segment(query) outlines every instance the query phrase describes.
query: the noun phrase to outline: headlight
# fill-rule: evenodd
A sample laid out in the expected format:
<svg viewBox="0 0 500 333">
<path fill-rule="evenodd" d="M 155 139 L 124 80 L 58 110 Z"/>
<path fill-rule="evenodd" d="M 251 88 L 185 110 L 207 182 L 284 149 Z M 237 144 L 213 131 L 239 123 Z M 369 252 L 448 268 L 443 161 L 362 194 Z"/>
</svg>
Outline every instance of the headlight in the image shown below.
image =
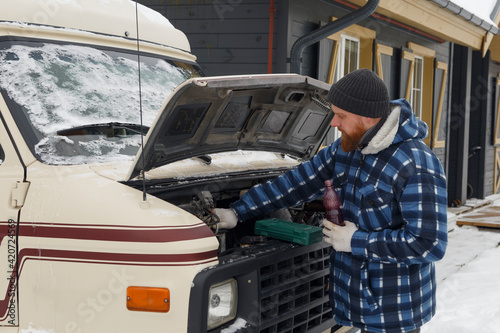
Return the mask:
<svg viewBox="0 0 500 333">
<path fill-rule="evenodd" d="M 207 329 L 210 330 L 234 319 L 236 315 L 238 298 L 237 282 L 233 279 L 230 279 L 223 282 L 212 285 L 209 290 L 208 307 L 208 312 Z"/>
</svg>

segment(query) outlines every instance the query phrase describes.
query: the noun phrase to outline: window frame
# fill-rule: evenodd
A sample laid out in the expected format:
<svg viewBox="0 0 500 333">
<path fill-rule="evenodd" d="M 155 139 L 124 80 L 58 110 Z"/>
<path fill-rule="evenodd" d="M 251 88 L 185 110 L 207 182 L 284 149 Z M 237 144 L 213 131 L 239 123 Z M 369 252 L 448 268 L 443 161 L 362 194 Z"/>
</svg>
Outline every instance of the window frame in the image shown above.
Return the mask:
<svg viewBox="0 0 500 333">
<path fill-rule="evenodd" d="M 358 39 L 359 41 L 358 63 L 357 68 L 364 68 L 373 69 L 373 44 L 376 37 L 376 31 L 357 25 L 352 25 L 338 32 L 327 37 L 328 39 L 333 41 L 333 44 L 326 83 L 333 84 L 335 80 L 341 79 L 338 72 L 340 57 L 339 55 L 343 50 L 342 40 L 343 36 L 347 36 L 353 39 Z M 329 133 L 333 133 L 333 142 L 340 136 L 338 130 L 335 128 L 329 132 L 326 140 L 329 141 L 331 137 Z M 329 21 L 334 21 L 338 18 L 332 16 Z"/>
<path fill-rule="evenodd" d="M 443 104 L 444 102 L 444 95 L 447 81 L 448 73 L 448 64 L 440 61 L 435 61 L 435 70 L 442 70 L 443 72 L 442 80 L 440 86 L 440 90 L 439 94 L 437 107 L 436 112 L 436 119 L 434 124 L 434 128 L 432 140 L 432 148 L 444 148 L 446 143 L 446 139 L 439 140 L 439 132 L 441 121 Z"/>
<path fill-rule="evenodd" d="M 334 41 L 329 67 L 327 79 L 327 84 L 333 84 L 335 79 L 337 78 L 336 73 L 338 62 L 342 35 L 347 35 L 354 38 L 358 38 L 360 43 L 359 46 L 360 47 L 358 68 L 364 68 L 373 69 L 373 44 L 376 37 L 376 31 L 355 24 L 327 37 L 330 40 Z M 338 18 L 332 16 L 329 21 L 334 21 Z"/>
<path fill-rule="evenodd" d="M 495 82 L 495 97 L 496 101 L 495 118 L 495 126 L 493 144 L 494 145 L 498 147 L 500 144 L 500 138 L 498 134 L 499 134 L 500 130 L 500 73 L 498 73 Z"/>
<path fill-rule="evenodd" d="M 414 55 L 414 60 L 412 80 L 412 84 L 410 90 L 410 98 L 409 102 L 412 107 L 413 112 L 414 112 L 417 119 L 421 119 L 422 115 L 422 106 L 423 84 L 423 78 L 424 58 L 418 55 Z M 418 94 L 418 101 L 415 101 L 415 95 Z M 416 83 L 420 83 L 420 86 L 416 87 Z M 418 66 L 419 62 L 422 65 Z M 416 110 L 416 106 L 419 108 Z M 418 74 L 418 79 L 416 78 Z"/>
<path fill-rule="evenodd" d="M 360 38 L 358 38 L 345 34 L 341 34 L 340 39 L 340 43 L 336 42 L 336 44 L 339 44 L 339 52 L 340 56 L 338 58 L 337 62 L 333 65 L 337 68 L 336 73 L 336 81 L 340 80 L 345 75 L 346 67 L 345 59 L 346 49 L 346 41 L 357 42 L 356 59 L 356 63 L 354 67 L 351 71 L 359 69 L 359 64 L 361 44 Z M 341 135 L 337 128 L 333 128 L 333 141 L 337 140 Z"/>
<path fill-rule="evenodd" d="M 382 62 L 382 56 L 385 55 L 391 57 L 392 57 L 394 53 L 394 49 L 392 47 L 385 45 L 377 43 L 375 45 L 376 69 L 376 71 L 378 76 L 385 82 L 384 79 L 383 67 Z"/>
<path fill-rule="evenodd" d="M 493 192 L 495 194 L 497 194 L 500 186 L 500 157 L 499 155 L 500 151 L 500 147 L 495 147 L 495 156 L 494 161 L 495 159 L 494 166 L 494 182 L 493 187 L 494 185 Z"/>
<path fill-rule="evenodd" d="M 500 129 L 500 73 L 497 73 L 497 76 L 495 82 L 495 126 L 493 142 L 495 152 L 494 165 L 494 181 L 493 187 L 494 185 L 493 193 L 497 194 L 500 186 L 500 139 L 498 136 Z"/>
<path fill-rule="evenodd" d="M 360 47 L 360 39 L 349 35 L 341 34 L 340 52 L 340 56 L 337 64 L 338 68 L 337 73 L 337 80 L 341 79 L 342 77 L 346 75 L 346 69 L 352 69 L 348 73 L 353 71 L 359 69 Z M 351 43 L 357 43 L 357 49 L 355 53 L 356 58 L 355 60 L 356 62 L 354 67 L 352 67 L 350 62 L 351 56 L 349 58 L 349 68 L 346 68 L 346 64 L 347 40 Z"/>
<path fill-rule="evenodd" d="M 422 57 L 424 60 L 423 66 L 422 91 L 422 101 L 421 105 L 422 109 L 420 120 L 424 121 L 428 126 L 430 134 L 434 131 L 433 122 L 433 103 L 434 81 L 434 66 L 436 55 L 436 51 L 412 42 L 408 42 L 407 44 L 409 51 L 403 51 L 403 59 L 405 55 L 409 58 L 413 58 L 412 63 L 410 66 L 410 71 L 406 91 L 406 99 L 409 101 L 413 79 L 413 77 L 415 66 L 415 56 Z M 429 134 L 423 141 L 431 148 L 431 136 Z M 412 56 L 408 55 L 412 53 Z"/>
</svg>

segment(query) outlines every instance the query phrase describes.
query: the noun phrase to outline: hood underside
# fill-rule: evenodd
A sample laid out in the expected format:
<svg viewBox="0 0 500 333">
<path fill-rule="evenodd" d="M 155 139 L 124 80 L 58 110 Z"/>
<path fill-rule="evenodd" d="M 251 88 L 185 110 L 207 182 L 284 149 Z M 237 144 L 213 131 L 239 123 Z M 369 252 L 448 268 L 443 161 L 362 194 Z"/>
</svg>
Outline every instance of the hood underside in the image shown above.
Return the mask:
<svg viewBox="0 0 500 333">
<path fill-rule="evenodd" d="M 293 74 L 270 75 L 228 76 L 190 79 L 178 86 L 167 100 L 152 125 L 144 142 L 143 151 L 139 151 L 126 179 L 136 178 L 143 170 L 147 171 L 173 162 L 192 157 L 204 157 L 213 153 L 241 150 L 254 150 L 279 152 L 305 160 L 313 156 L 317 151 L 324 138 L 333 115 L 326 97 L 330 86 L 323 82 L 303 76 Z"/>
</svg>

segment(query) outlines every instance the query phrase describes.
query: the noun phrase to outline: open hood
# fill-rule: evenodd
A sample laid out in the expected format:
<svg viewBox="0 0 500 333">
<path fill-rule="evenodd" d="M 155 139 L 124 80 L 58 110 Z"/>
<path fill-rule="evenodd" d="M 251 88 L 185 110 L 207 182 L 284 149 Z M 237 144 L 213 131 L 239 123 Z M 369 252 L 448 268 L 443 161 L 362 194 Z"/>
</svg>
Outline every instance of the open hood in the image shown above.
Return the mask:
<svg viewBox="0 0 500 333">
<path fill-rule="evenodd" d="M 128 180 L 139 175 L 142 170 L 147 171 L 172 162 L 192 157 L 204 157 L 212 153 L 240 150 L 256 150 L 280 152 L 294 156 L 299 159 L 309 159 L 316 153 L 328 130 L 333 114 L 326 98 L 330 85 L 308 77 L 292 74 L 265 75 L 232 76 L 199 78 L 187 80 L 176 88 L 167 100 L 149 130 L 144 142 L 144 155 L 140 149 L 127 176 Z"/>
</svg>

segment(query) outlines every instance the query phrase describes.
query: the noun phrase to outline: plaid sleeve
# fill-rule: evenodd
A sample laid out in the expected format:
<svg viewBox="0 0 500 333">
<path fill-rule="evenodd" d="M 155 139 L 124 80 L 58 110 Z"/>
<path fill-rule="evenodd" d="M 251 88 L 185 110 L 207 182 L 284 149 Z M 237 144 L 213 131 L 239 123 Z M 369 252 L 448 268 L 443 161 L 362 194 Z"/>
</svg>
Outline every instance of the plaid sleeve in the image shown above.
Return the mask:
<svg viewBox="0 0 500 333">
<path fill-rule="evenodd" d="M 334 145 L 330 145 L 322 150 L 310 160 L 301 164 L 294 169 L 287 172 L 271 181 L 254 186 L 239 200 L 230 205 L 237 215 L 240 221 L 243 221 L 253 217 L 261 216 L 279 209 L 290 207 L 306 202 L 310 201 L 322 195 L 324 188 L 324 180 L 332 178 L 334 166 L 333 158 L 335 149 Z"/>
<path fill-rule="evenodd" d="M 443 175 L 426 172 L 421 172 L 410 176 L 399 200 L 399 207 L 403 224 L 401 228 L 395 230 L 389 229 L 374 232 L 356 231 L 351 242 L 353 254 L 367 258 L 372 261 L 412 264 L 430 262 L 440 260 L 444 255 L 447 244 L 447 199 L 446 182 Z"/>
</svg>

